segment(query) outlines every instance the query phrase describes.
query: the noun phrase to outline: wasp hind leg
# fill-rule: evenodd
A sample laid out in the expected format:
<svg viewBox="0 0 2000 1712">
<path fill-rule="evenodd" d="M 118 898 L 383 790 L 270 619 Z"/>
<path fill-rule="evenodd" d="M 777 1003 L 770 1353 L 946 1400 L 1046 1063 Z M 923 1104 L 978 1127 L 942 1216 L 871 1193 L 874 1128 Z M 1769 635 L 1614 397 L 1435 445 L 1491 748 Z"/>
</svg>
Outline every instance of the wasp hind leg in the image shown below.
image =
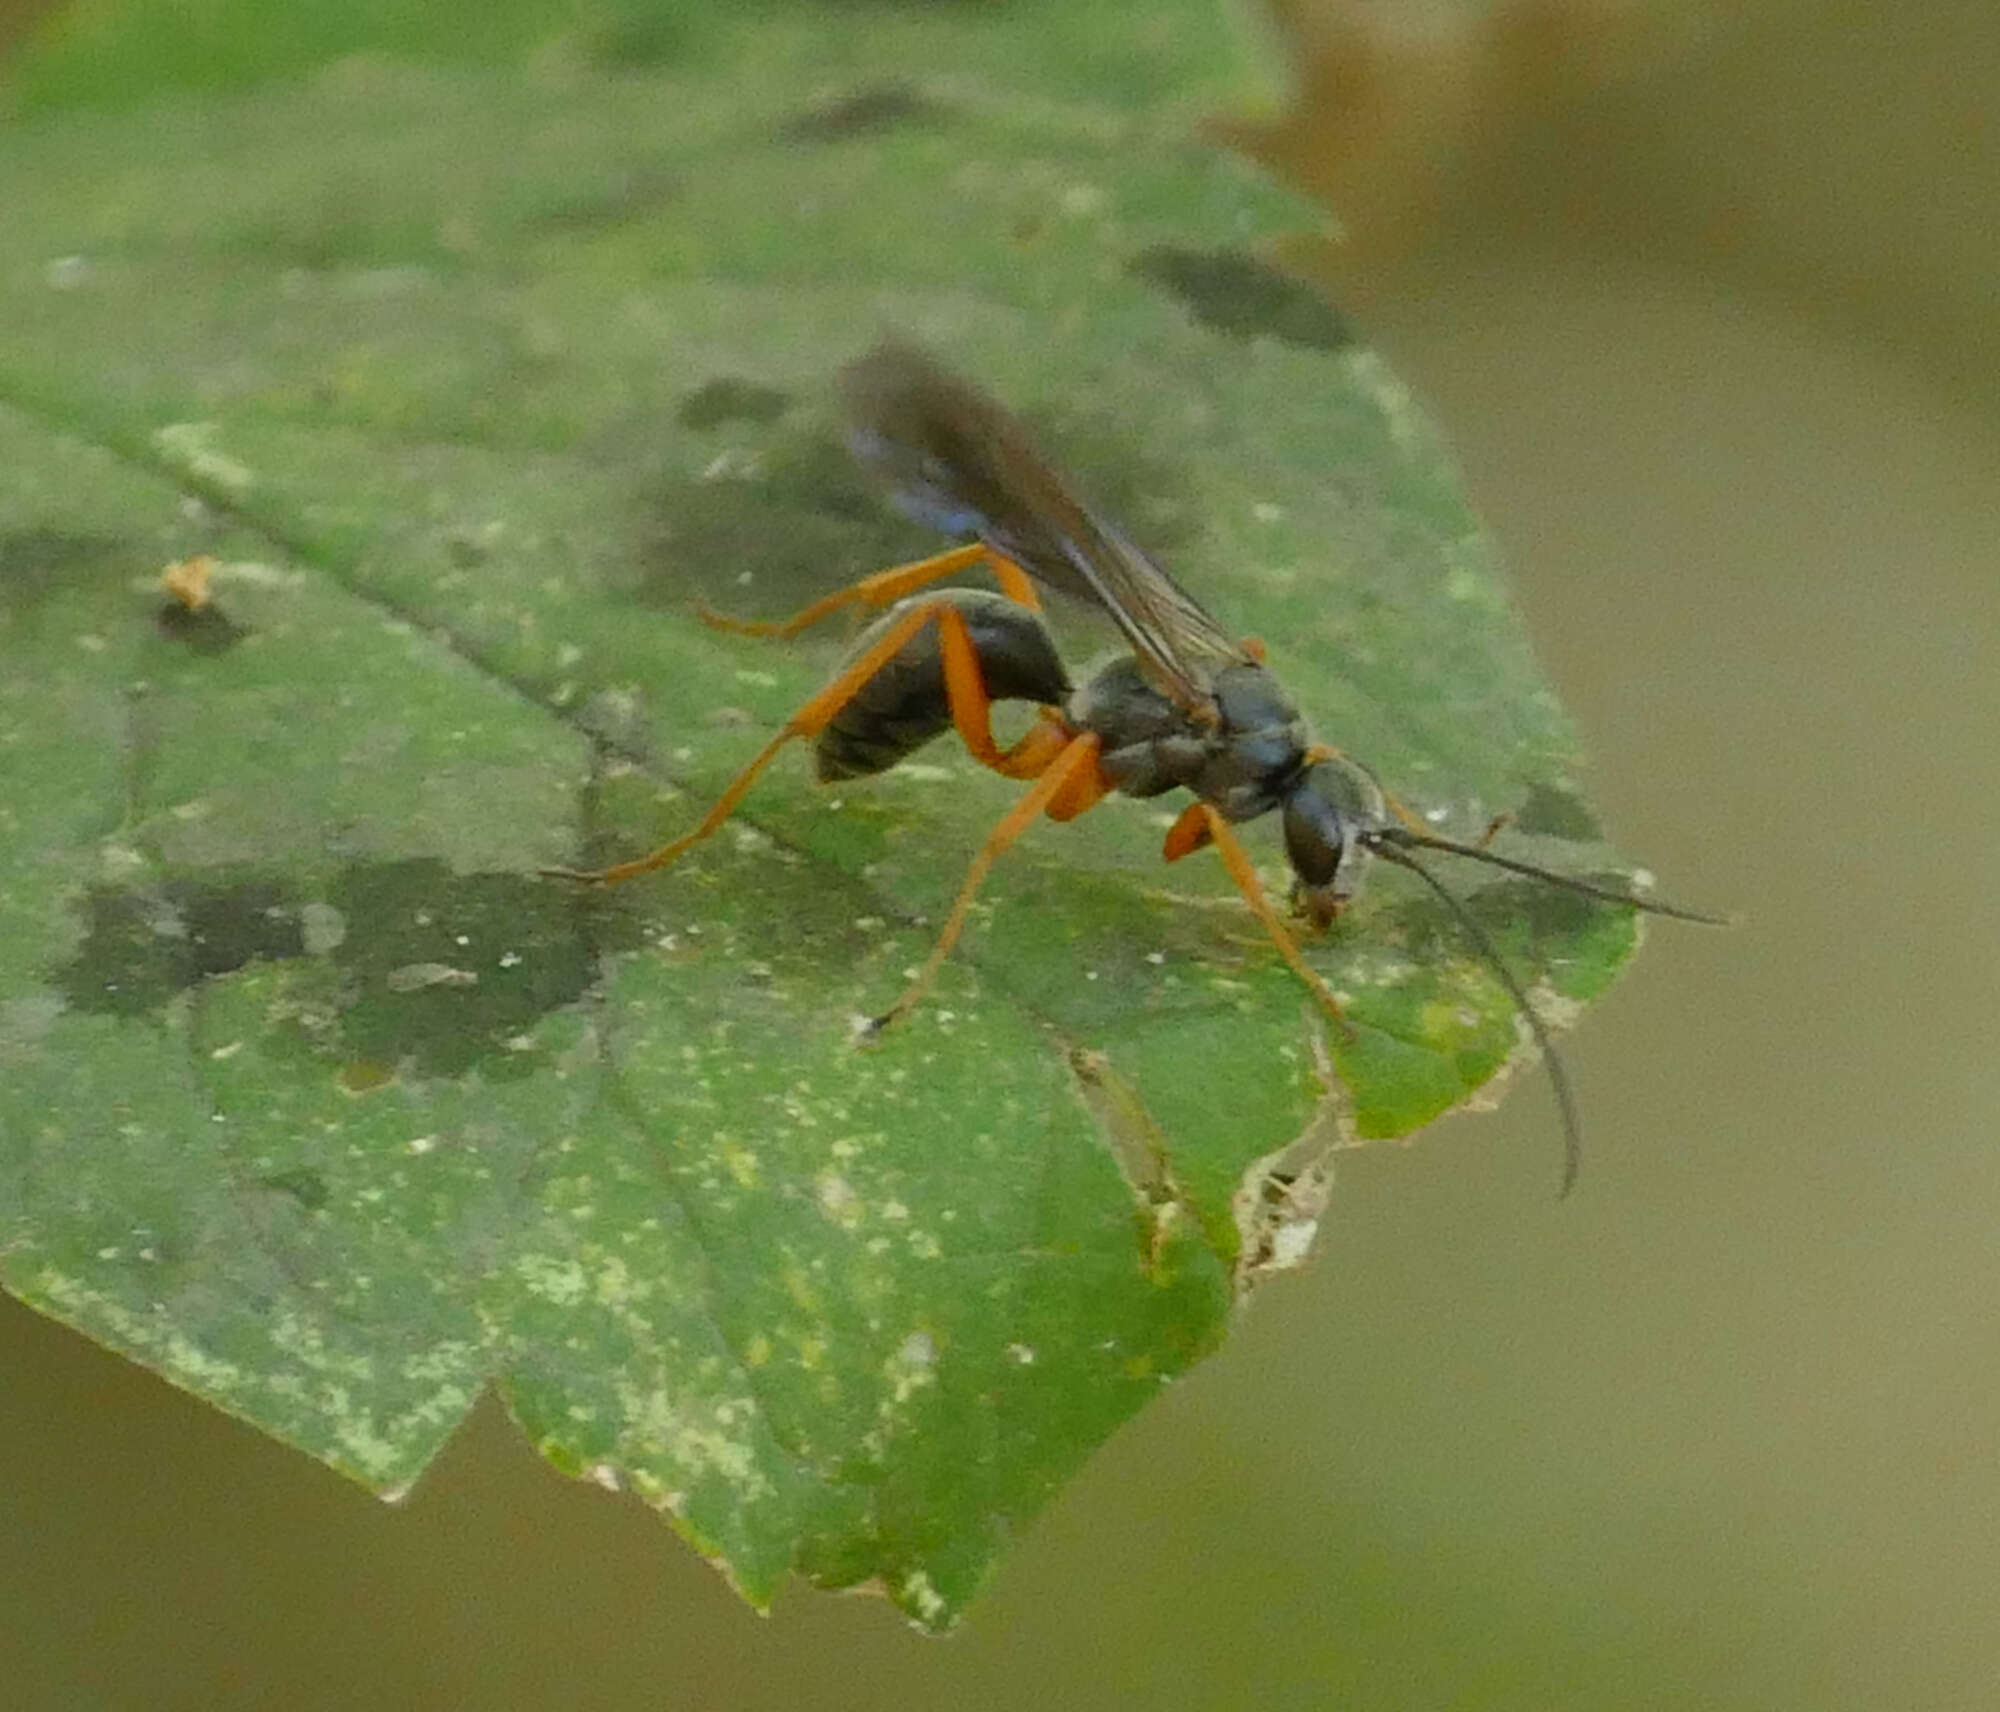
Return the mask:
<svg viewBox="0 0 2000 1712">
<path fill-rule="evenodd" d="M 877 674 L 884 670 L 927 624 L 938 624 L 945 681 L 954 726 L 974 758 L 1006 777 L 1040 776 L 1061 754 L 1072 735 L 1057 717 L 1045 714 L 1021 739 L 1003 751 L 994 740 L 990 723 L 991 702 L 979 670 L 977 648 L 961 612 L 948 600 L 942 598 L 917 604 L 891 622 L 875 640 L 789 718 L 784 727 L 741 769 L 694 829 L 643 856 L 596 870 L 553 868 L 540 870 L 546 877 L 610 886 L 671 865 L 690 849 L 713 836 L 729 819 L 760 775 L 791 741 L 818 736 Z"/>
</svg>

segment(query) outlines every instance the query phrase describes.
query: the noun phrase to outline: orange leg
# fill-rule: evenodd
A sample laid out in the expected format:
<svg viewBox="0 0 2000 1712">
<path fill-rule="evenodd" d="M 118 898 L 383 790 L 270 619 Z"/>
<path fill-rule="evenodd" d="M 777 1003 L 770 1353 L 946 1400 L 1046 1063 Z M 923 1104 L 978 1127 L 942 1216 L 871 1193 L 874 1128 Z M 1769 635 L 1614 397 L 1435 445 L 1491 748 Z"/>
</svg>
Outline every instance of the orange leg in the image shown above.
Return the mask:
<svg viewBox="0 0 2000 1712">
<path fill-rule="evenodd" d="M 992 735 L 990 721 L 991 704 L 969 629 L 958 609 L 943 601 L 917 610 L 934 613 L 939 626 L 943 677 L 955 728 L 972 757 L 988 768 L 1010 778 L 1035 778 L 1044 773 L 1074 735 L 1060 717 L 1048 712 L 1005 752 L 999 749 Z"/>
<path fill-rule="evenodd" d="M 792 740 L 819 735 L 849 701 L 930 622 L 939 625 L 945 679 L 954 725 L 974 758 L 1005 776 L 1021 778 L 1041 775 L 1061 754 L 1073 735 L 1057 716 L 1048 713 L 1015 744 L 1001 751 L 989 728 L 991 704 L 978 668 L 976 649 L 961 613 L 941 599 L 914 606 L 845 669 L 796 711 L 786 724 L 737 775 L 693 830 L 643 856 L 599 870 L 544 869 L 546 876 L 609 886 L 667 866 L 721 829 L 770 761 Z"/>
<path fill-rule="evenodd" d="M 1212 841 L 1211 827 L 1205 804 L 1198 800 L 1190 803 L 1170 828 L 1165 839 L 1162 855 L 1165 862 L 1173 863 L 1208 846 Z"/>
<path fill-rule="evenodd" d="M 782 621 L 752 621 L 733 618 L 698 603 L 697 613 L 708 626 L 734 634 L 767 637 L 790 637 L 814 625 L 834 613 L 855 606 L 872 609 L 885 607 L 944 577 L 985 562 L 1005 595 L 1032 610 L 1039 610 L 1039 601 L 1030 578 L 1016 564 L 978 542 L 918 561 L 882 570 L 836 591 Z"/>
<path fill-rule="evenodd" d="M 926 961 L 898 999 L 869 1024 L 869 1035 L 879 1034 L 919 1002 L 961 934 L 968 912 L 992 865 L 1045 810 L 1058 819 L 1072 818 L 1109 788 L 1096 768 L 1102 742 L 1093 734 L 1083 733 L 1072 736 L 1032 786 L 998 823 L 972 861 L 946 924 Z M 1066 814 L 1055 813 L 1077 796 L 1089 799 Z"/>
<path fill-rule="evenodd" d="M 1221 815 L 1205 802 L 1197 801 L 1189 805 L 1169 831 L 1164 852 L 1166 861 L 1173 861 L 1214 843 L 1233 882 L 1286 962 L 1301 979 L 1330 1018 L 1351 1038 L 1353 1030 L 1332 990 L 1304 958 L 1289 930 L 1273 910 L 1248 855 Z"/>
</svg>

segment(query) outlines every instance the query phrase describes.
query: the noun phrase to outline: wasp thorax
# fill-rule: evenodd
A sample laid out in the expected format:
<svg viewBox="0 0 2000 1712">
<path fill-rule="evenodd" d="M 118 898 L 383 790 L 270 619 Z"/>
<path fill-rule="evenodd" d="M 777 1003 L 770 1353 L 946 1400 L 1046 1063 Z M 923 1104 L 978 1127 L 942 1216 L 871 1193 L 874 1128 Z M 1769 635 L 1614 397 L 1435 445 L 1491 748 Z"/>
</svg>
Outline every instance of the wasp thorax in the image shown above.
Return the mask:
<svg viewBox="0 0 2000 1712">
<path fill-rule="evenodd" d="M 1314 919 L 1329 920 L 1358 889 L 1371 857 L 1367 839 L 1385 823 L 1386 803 L 1380 788 L 1366 769 L 1336 757 L 1310 766 L 1284 800 L 1282 820 L 1287 853 L 1301 886 L 1301 905 Z"/>
</svg>

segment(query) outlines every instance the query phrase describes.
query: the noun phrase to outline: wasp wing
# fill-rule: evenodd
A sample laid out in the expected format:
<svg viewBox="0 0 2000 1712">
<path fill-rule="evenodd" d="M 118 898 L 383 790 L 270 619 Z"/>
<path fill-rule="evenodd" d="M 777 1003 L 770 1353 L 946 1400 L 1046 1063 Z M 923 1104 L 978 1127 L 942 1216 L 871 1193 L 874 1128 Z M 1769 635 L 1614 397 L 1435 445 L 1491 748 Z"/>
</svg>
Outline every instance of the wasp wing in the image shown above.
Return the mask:
<svg viewBox="0 0 2000 1712">
<path fill-rule="evenodd" d="M 889 343 L 847 367 L 839 380 L 848 415 L 850 448 L 912 518 L 951 534 L 976 536 L 1048 586 L 1096 605 L 1116 623 L 1152 682 L 1191 715 L 1214 717 L 1210 686 L 1218 669 L 1250 660 L 1243 647 L 1120 530 L 1091 511 L 1038 451 L 1017 417 L 910 345 Z"/>
</svg>

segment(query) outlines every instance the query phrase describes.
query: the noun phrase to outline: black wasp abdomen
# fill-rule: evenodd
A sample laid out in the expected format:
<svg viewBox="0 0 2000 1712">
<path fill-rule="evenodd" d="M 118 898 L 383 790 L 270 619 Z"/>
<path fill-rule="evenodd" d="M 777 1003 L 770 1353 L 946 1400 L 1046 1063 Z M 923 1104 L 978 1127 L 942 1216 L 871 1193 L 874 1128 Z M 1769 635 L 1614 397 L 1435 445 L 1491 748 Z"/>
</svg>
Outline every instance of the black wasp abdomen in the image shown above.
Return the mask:
<svg viewBox="0 0 2000 1712">
<path fill-rule="evenodd" d="M 821 783 L 883 772 L 952 727 L 938 625 L 929 622 L 856 692 L 818 737 L 815 749 L 816 774 Z M 970 632 L 986 694 L 992 701 L 1021 700 L 1060 707 L 1072 691 L 1068 675 L 1038 613 L 996 593 L 955 587 L 893 605 L 861 633 L 844 661 L 850 663 L 907 614 L 912 604 L 947 603 L 957 610 Z"/>
</svg>

